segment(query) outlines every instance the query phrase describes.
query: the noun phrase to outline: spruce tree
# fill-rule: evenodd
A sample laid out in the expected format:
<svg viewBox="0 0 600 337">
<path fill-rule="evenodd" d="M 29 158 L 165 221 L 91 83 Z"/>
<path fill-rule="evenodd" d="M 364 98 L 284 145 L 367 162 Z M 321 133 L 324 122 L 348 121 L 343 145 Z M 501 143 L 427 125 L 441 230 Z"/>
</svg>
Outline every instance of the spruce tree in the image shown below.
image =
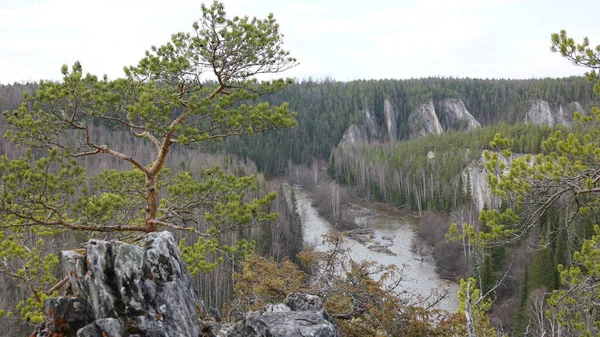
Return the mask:
<svg viewBox="0 0 600 337">
<path fill-rule="evenodd" d="M 529 284 L 530 283 L 529 276 L 529 269 L 526 265 L 522 276 L 517 299 L 517 307 L 514 318 L 514 336 L 527 336 L 524 334 L 528 321 L 528 298 L 530 289 Z"/>
</svg>

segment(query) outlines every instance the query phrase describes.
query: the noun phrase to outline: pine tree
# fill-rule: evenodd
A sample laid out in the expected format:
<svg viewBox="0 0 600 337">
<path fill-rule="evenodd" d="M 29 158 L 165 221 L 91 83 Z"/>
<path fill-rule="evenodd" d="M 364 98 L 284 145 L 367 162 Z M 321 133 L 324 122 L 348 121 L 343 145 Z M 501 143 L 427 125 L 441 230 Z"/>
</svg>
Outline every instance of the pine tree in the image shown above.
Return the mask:
<svg viewBox="0 0 600 337">
<path fill-rule="evenodd" d="M 254 245 L 242 239 L 228 245 L 223 240 L 274 218 L 268 207 L 275 197 L 274 193 L 255 199 L 245 197 L 257 186 L 255 176 L 237 177 L 217 167 L 202 174 L 203 179 L 197 179 L 189 171 L 174 175 L 165 166 L 170 160 L 169 152 L 175 147 L 198 147 L 236 135 L 247 135 L 296 125 L 295 115 L 285 103 L 275 106 L 259 101 L 261 97 L 284 89 L 292 81 L 281 79 L 258 81 L 256 75 L 275 74 L 294 66 L 296 62 L 283 47 L 279 25 L 271 14 L 265 19 L 242 17 L 227 18 L 223 4 L 215 1 L 210 6 L 202 5 L 201 20 L 192 24 L 193 33 L 177 33 L 163 46 L 150 48 L 137 65 L 124 68 L 125 77 L 114 80 L 85 73 L 79 61 L 70 68 L 65 65 L 61 70 L 63 77 L 60 82 L 41 82 L 35 94 L 26 96 L 27 101 L 12 113 L 5 111 L 4 115 L 10 126 L 7 138 L 31 149 L 25 157 L 12 160 L 5 156 L 0 159 L 0 261 L 0 273 L 18 278 L 32 291 L 31 298 L 22 302 L 20 313 L 35 323 L 44 319 L 40 309 L 45 298 L 56 294 L 54 269 L 59 260 L 46 245 L 53 242 L 49 237 L 67 231 L 85 232 L 81 237 L 123 238 L 167 228 L 185 232 L 180 250 L 192 273 L 211 270 L 225 258 L 250 251 Z M 100 156 L 107 161 L 123 161 L 132 168 L 127 171 L 106 170 L 95 176 L 88 176 L 77 161 Z M 122 138 L 147 145 L 151 149 L 147 154 L 129 153 L 121 146 Z M 118 135 L 101 141 L 93 132 L 99 124 Z"/>
</svg>

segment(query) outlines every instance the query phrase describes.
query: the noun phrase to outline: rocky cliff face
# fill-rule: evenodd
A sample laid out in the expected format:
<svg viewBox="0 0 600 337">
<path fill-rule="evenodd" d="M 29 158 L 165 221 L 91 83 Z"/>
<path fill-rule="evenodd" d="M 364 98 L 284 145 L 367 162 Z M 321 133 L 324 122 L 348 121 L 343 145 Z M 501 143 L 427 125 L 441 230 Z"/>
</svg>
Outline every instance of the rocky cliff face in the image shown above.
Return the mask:
<svg viewBox="0 0 600 337">
<path fill-rule="evenodd" d="M 373 140 L 377 140 L 380 138 L 380 134 L 379 127 L 376 121 L 372 112 L 368 108 L 364 112 L 364 116 L 363 123 L 355 124 L 351 125 L 349 129 L 344 133 L 341 143 L 348 143 L 353 144 Z"/>
<path fill-rule="evenodd" d="M 482 161 L 478 161 L 471 164 L 462 172 L 463 185 L 465 189 L 470 188 L 472 200 L 478 211 L 483 210 L 484 206 L 494 207 L 495 201 L 492 196 L 491 192 L 487 183 L 487 174 Z"/>
<path fill-rule="evenodd" d="M 369 108 L 364 111 L 363 123 L 352 124 L 344 134 L 340 143 L 345 143 L 354 144 L 362 142 L 375 141 L 392 141 L 398 139 L 398 126 L 397 124 L 398 114 L 397 110 L 391 102 L 387 98 L 384 102 L 384 114 L 385 124 L 380 126 L 377 122 L 373 113 Z"/>
<path fill-rule="evenodd" d="M 96 336 L 197 336 L 201 333 L 198 321 L 198 312 L 204 310 L 203 302 L 198 298 L 191 278 L 186 270 L 173 237 L 169 232 L 150 233 L 138 246 L 116 241 L 89 240 L 84 254 L 72 251 L 63 252 L 62 257 L 64 270 L 68 273 L 72 289 L 76 296 L 55 298 L 46 302 L 46 312 L 52 322 L 39 330 L 37 336 L 50 336 L 54 333 L 66 336 L 90 337 Z"/>
<path fill-rule="evenodd" d="M 539 99 L 533 101 L 526 113 L 525 122 L 530 122 L 537 125 L 546 125 L 550 126 L 559 125 L 563 125 L 569 127 L 572 125 L 572 120 L 573 112 L 577 111 L 581 113 L 585 113 L 582 107 L 578 102 L 574 102 L 568 105 L 555 105 L 543 100 Z"/>
<path fill-rule="evenodd" d="M 471 130 L 482 126 L 467 109 L 462 99 L 458 98 L 447 98 L 435 101 L 431 100 L 419 106 L 408 115 L 408 138 L 413 139 L 430 134 L 440 134 L 450 129 L 455 130 Z M 385 124 L 380 126 L 377 123 L 373 113 L 369 108 L 364 111 L 364 117 L 361 123 L 351 125 L 344 134 L 341 143 L 357 143 L 371 141 L 393 141 L 399 139 L 398 130 L 398 110 L 390 100 L 386 99 L 383 106 Z M 525 122 L 530 122 L 539 125 L 562 125 L 570 127 L 572 123 L 572 116 L 574 111 L 584 112 L 582 107 L 577 101 L 567 105 L 556 105 L 540 99 L 532 101 L 525 115 Z"/>
<path fill-rule="evenodd" d="M 173 237 L 169 232 L 150 233 L 137 245 L 114 241 L 90 240 L 84 254 L 73 251 L 62 252 L 64 269 L 68 273 L 73 295 L 49 299 L 45 303 L 45 311 L 49 319 L 31 335 L 37 337 L 103 337 L 140 336 L 157 337 L 236 336 L 314 336 L 335 337 L 340 336 L 336 325 L 324 309 L 319 297 L 297 293 L 287 297 L 285 304 L 276 305 L 259 312 L 246 314 L 243 320 L 229 326 L 220 326 L 218 315 L 213 315 L 215 319 L 203 321 L 198 317 L 209 317 L 202 301 L 198 298 L 191 278 L 186 270 Z"/>
<path fill-rule="evenodd" d="M 393 141 L 398 139 L 397 130 L 398 129 L 397 122 L 398 113 L 397 112 L 392 105 L 390 101 L 386 99 L 384 102 L 384 113 L 388 140 Z"/>
<path fill-rule="evenodd" d="M 441 134 L 443 130 L 442 126 L 437 116 L 433 100 L 421 105 L 409 115 L 408 120 L 409 128 L 410 132 L 409 137 L 411 139 L 417 138 L 429 134 Z"/>
<path fill-rule="evenodd" d="M 453 98 L 449 98 L 435 102 L 432 100 L 421 105 L 409 115 L 409 138 L 414 139 L 429 134 L 440 134 L 449 129 L 456 130 L 470 130 L 482 126 L 470 113 L 461 99 Z"/>
<path fill-rule="evenodd" d="M 454 98 L 450 98 L 435 102 L 431 100 L 417 107 L 408 117 L 409 140 L 429 134 L 440 134 L 449 129 L 458 130 L 469 130 L 475 128 L 481 127 L 481 125 L 470 113 L 461 99 Z M 371 141 L 394 141 L 399 139 L 398 130 L 398 110 L 390 100 L 385 99 L 383 105 L 384 125 L 378 125 L 373 113 L 369 108 L 364 111 L 363 122 L 351 125 L 344 134 L 342 139 L 341 144 L 347 143 L 352 144 Z"/>
<path fill-rule="evenodd" d="M 456 130 L 469 130 L 481 127 L 481 125 L 467 109 L 462 99 L 454 98 L 440 100 L 437 105 L 437 112 L 438 118 L 444 129 L 445 130 L 451 129 Z"/>
<path fill-rule="evenodd" d="M 472 199 L 477 210 L 481 211 L 487 205 L 488 208 L 496 208 L 500 207 L 500 199 L 493 195 L 488 184 L 488 173 L 484 167 L 485 161 L 482 153 L 481 158 L 467 166 L 467 167 L 462 173 L 463 186 L 466 189 L 470 187 L 471 191 Z M 509 166 L 516 157 L 522 156 L 522 154 L 514 154 L 509 158 L 499 156 L 498 160 L 508 166 Z"/>
<path fill-rule="evenodd" d="M 366 138 L 360 126 L 356 124 L 352 124 L 344 134 L 340 143 L 341 144 L 355 144 L 366 141 Z"/>
<path fill-rule="evenodd" d="M 380 133 L 380 129 L 376 121 L 373 113 L 370 109 L 366 109 L 364 113 L 365 115 L 364 127 L 365 129 L 365 137 L 368 139 L 375 139 L 379 138 Z"/>
</svg>

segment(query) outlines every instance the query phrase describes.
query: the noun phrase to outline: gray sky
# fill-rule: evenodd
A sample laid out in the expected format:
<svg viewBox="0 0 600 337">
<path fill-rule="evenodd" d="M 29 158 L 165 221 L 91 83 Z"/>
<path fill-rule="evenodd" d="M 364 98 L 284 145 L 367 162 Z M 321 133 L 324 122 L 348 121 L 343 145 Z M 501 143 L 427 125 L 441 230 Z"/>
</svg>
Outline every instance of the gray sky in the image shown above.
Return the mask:
<svg viewBox="0 0 600 337">
<path fill-rule="evenodd" d="M 585 71 L 549 51 L 551 33 L 564 29 L 578 41 L 587 35 L 593 44 L 600 44 L 600 27 L 597 16 L 600 11 L 600 1 L 593 0 L 300 0 L 224 0 L 229 15 L 265 16 L 272 11 L 282 27 L 285 44 L 301 64 L 284 75 L 294 77 L 331 78 L 341 80 L 441 76 L 495 78 L 557 77 L 581 74 Z M 150 46 L 164 44 L 174 32 L 191 30 L 191 23 L 200 16 L 200 0 L 0 0 L 0 83 L 44 79 L 60 79 L 60 65 L 81 61 L 85 71 L 114 78 L 121 76 L 123 66 L 136 64 Z"/>
</svg>

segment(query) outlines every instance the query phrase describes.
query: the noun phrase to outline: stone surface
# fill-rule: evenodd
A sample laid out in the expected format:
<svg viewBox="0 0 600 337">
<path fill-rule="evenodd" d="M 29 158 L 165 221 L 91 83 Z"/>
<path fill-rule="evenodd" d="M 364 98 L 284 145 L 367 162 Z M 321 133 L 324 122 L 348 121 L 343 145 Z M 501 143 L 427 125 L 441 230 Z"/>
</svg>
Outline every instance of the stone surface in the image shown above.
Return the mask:
<svg viewBox="0 0 600 337">
<path fill-rule="evenodd" d="M 272 304 L 258 312 L 247 313 L 243 319 L 232 325 L 221 325 L 219 312 L 215 310 L 207 312 L 197 295 L 191 277 L 187 272 L 172 235 L 167 232 L 149 234 L 137 245 L 114 241 L 90 240 L 84 254 L 73 251 L 63 252 L 63 265 L 69 276 L 74 296 L 53 298 L 46 301 L 45 310 L 49 319 L 38 327 L 32 336 L 40 337 L 137 337 L 262 336 L 309 336 L 338 337 L 339 333 L 333 319 L 324 309 L 320 297 L 304 294 L 290 294 L 283 304 Z M 199 320 L 199 312 L 212 315 L 212 319 L 205 321 Z"/>
<path fill-rule="evenodd" d="M 397 121 L 398 113 L 392 104 L 388 99 L 384 99 L 384 114 L 386 125 L 387 134 L 388 140 L 393 141 L 398 139 L 397 130 L 398 126 L 397 125 Z"/>
<path fill-rule="evenodd" d="M 222 336 L 235 337 L 249 336 L 256 337 L 292 337 L 311 336 L 318 337 L 340 337 L 339 332 L 333 320 L 323 307 L 322 301 L 317 296 L 305 294 L 292 293 L 285 299 L 284 304 L 266 307 L 276 310 L 265 310 L 247 313 L 243 321 L 237 323 L 233 329 L 225 331 L 221 330 Z M 289 308 L 284 310 L 282 306 Z"/>
<path fill-rule="evenodd" d="M 461 176 L 463 183 L 464 192 L 468 191 L 466 186 L 470 186 L 472 199 L 477 210 L 480 211 L 486 206 L 489 208 L 497 208 L 501 206 L 501 201 L 497 196 L 493 195 L 488 183 L 488 173 L 485 167 L 485 159 L 483 153 L 480 158 L 469 164 L 462 172 Z M 522 156 L 522 154 L 514 154 L 509 158 L 499 155 L 498 157 L 499 161 L 508 167 L 511 165 L 512 161 L 518 157 Z"/>
<path fill-rule="evenodd" d="M 75 333 L 87 323 L 93 320 L 91 309 L 87 303 L 76 297 L 59 297 L 48 299 L 44 304 L 44 310 L 50 321 L 56 329 L 54 330 L 58 333 L 63 333 L 68 334 L 72 332 Z"/>
<path fill-rule="evenodd" d="M 343 136 L 341 141 L 340 144 L 355 144 L 363 142 L 367 140 L 364 132 L 359 125 L 355 124 L 352 124 L 346 131 Z"/>
<path fill-rule="evenodd" d="M 409 138 L 412 139 L 431 134 L 441 134 L 446 130 L 469 130 L 481 127 L 481 125 L 467 109 L 462 99 L 456 98 L 447 98 L 435 102 L 431 100 L 421 105 L 410 114 L 408 120 L 409 130 Z"/>
<path fill-rule="evenodd" d="M 583 108 L 577 101 L 567 105 L 562 105 L 552 104 L 544 100 L 538 99 L 532 102 L 526 113 L 525 122 L 530 122 L 537 125 L 546 125 L 550 126 L 559 125 L 563 125 L 569 127 L 572 125 L 573 119 L 573 112 L 577 111 L 582 114 L 586 114 Z"/>
<path fill-rule="evenodd" d="M 412 139 L 427 135 L 428 134 L 439 134 L 443 133 L 443 128 L 436 114 L 435 107 L 432 99 L 428 102 L 421 105 L 408 116 L 409 134 L 409 138 Z"/>
<path fill-rule="evenodd" d="M 436 109 L 437 115 L 444 130 L 452 129 L 453 130 L 470 130 L 481 127 L 481 125 L 467 109 L 461 98 L 447 98 L 437 102 Z"/>
<path fill-rule="evenodd" d="M 114 318 L 107 318 L 103 319 L 99 319 L 81 329 L 77 333 L 77 337 L 119 337 L 123 336 L 123 325 L 118 319 Z"/>
<path fill-rule="evenodd" d="M 343 144 L 354 144 L 376 140 L 380 139 L 380 134 L 379 127 L 371 110 L 367 109 L 364 112 L 364 116 L 363 123 L 357 124 L 353 124 L 348 128 L 344 134 L 340 143 Z"/>
<path fill-rule="evenodd" d="M 63 267 L 69 274 L 71 286 L 77 297 L 49 299 L 46 303 L 46 312 L 51 320 L 44 325 L 45 330 L 69 336 L 159 336 L 169 337 L 182 336 L 198 336 L 200 332 L 198 317 L 198 310 L 204 310 L 203 302 L 198 298 L 191 277 L 186 270 L 177 246 L 171 234 L 167 232 L 149 233 L 138 245 L 134 245 L 116 241 L 89 240 L 85 254 L 72 251 L 63 252 Z"/>
</svg>

